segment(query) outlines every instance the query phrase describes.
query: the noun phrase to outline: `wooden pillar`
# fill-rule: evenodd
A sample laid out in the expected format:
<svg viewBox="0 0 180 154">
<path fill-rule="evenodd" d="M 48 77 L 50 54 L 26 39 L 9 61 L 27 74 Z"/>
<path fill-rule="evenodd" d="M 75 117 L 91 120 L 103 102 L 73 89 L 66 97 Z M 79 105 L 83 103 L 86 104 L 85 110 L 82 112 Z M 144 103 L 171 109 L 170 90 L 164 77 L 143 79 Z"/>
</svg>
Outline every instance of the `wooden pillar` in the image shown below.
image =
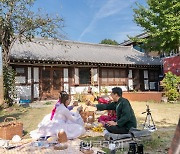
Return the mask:
<svg viewBox="0 0 180 154">
<path fill-rule="evenodd" d="M 39 67 L 39 100 L 41 100 L 43 95 L 42 86 L 42 71 L 43 67 Z"/>
<path fill-rule="evenodd" d="M 99 64 L 98 67 L 98 91 L 100 94 L 101 84 L 102 84 L 101 81 L 102 79 L 100 71 L 101 71 L 100 68 Z"/>
<path fill-rule="evenodd" d="M 31 66 L 31 100 L 33 103 L 34 99 L 34 68 L 35 67 Z"/>
<path fill-rule="evenodd" d="M 69 93 L 71 96 L 71 86 L 72 88 L 74 81 L 74 80 L 73 76 L 74 78 L 73 67 L 69 67 L 68 69 L 69 69 L 68 73 L 69 79 Z"/>
<path fill-rule="evenodd" d="M 128 84 L 129 77 L 128 79 L 129 72 L 129 68 L 127 64 L 126 69 L 126 83 L 128 93 L 129 91 L 129 82 Z"/>
</svg>

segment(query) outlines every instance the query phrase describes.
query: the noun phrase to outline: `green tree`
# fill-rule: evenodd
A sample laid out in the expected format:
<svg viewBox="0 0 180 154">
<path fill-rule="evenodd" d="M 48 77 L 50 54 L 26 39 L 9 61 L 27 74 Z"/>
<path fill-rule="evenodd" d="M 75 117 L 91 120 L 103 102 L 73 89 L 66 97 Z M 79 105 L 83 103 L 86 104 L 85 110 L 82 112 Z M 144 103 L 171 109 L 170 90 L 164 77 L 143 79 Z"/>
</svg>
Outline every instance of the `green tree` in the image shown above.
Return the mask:
<svg viewBox="0 0 180 154">
<path fill-rule="evenodd" d="M 179 77 L 175 75 L 171 72 L 169 72 L 165 74 L 165 78 L 163 80 L 163 85 L 165 90 L 165 94 L 168 98 L 169 101 L 176 101 L 179 97 L 180 95 L 178 91 L 178 86 L 180 83 L 180 77 Z"/>
<path fill-rule="evenodd" d="M 179 0 L 147 0 L 147 7 L 145 7 L 137 3 L 136 3 L 137 8 L 133 8 L 134 14 L 134 20 L 137 24 L 137 25 L 141 26 L 148 35 L 148 37 L 143 39 L 139 38 L 133 38 L 131 37 L 129 38 L 136 42 L 140 42 L 144 44 L 144 48 L 149 50 L 150 51 L 158 51 L 169 52 L 173 50 L 176 52 L 179 52 L 180 40 L 180 10 L 180 5 Z"/>
<path fill-rule="evenodd" d="M 32 11 L 32 8 L 35 2 L 35 0 L 0 0 L 0 43 L 2 46 L 3 65 L 4 71 L 3 73 L 8 73 L 5 70 L 10 70 L 9 67 L 10 58 L 9 60 L 9 54 L 13 45 L 17 40 L 21 42 L 22 43 L 26 41 L 31 41 L 35 36 L 48 37 L 56 39 L 59 39 L 63 37 L 62 33 L 63 23 L 64 23 L 62 18 L 58 16 L 57 15 L 53 17 L 45 13 L 44 14 L 40 8 L 36 11 Z M 9 89 L 10 83 L 13 85 L 11 82 L 4 82 L 4 87 Z M 10 99 L 11 95 L 12 97 L 12 92 L 8 92 L 8 90 L 4 90 L 9 93 L 7 94 L 3 94 L 7 97 L 8 95 Z M 8 76 L 8 74 L 4 74 L 4 76 Z M 12 81 L 14 80 L 8 79 Z M 5 98 L 5 100 L 7 99 L 9 98 Z M 4 80 L 7 81 L 9 80 Z"/>
<path fill-rule="evenodd" d="M 117 41 L 109 39 L 105 39 L 101 41 L 100 44 L 104 44 L 115 45 L 119 45 L 119 43 Z"/>
<path fill-rule="evenodd" d="M 16 96 L 15 91 L 15 78 L 16 72 L 10 67 L 5 67 L 7 68 L 3 69 L 3 76 L 5 88 L 4 89 L 4 101 L 7 103 L 3 104 L 3 107 L 8 107 L 13 105 L 13 98 L 17 97 Z"/>
<path fill-rule="evenodd" d="M 3 58 L 4 66 L 8 66 L 9 62 L 9 54 L 10 50 L 13 45 L 13 44 L 17 39 L 21 41 L 22 42 L 27 40 L 31 40 L 33 37 L 37 35 L 43 37 L 59 38 L 62 37 L 60 30 L 62 29 L 63 25 L 63 19 L 58 16 L 52 17 L 51 17 L 47 14 L 42 13 L 42 9 L 38 9 L 36 13 L 32 11 L 31 10 L 35 2 L 35 0 L 0 0 L 0 32 L 1 34 L 0 41 L 2 45 L 3 53 Z"/>
</svg>

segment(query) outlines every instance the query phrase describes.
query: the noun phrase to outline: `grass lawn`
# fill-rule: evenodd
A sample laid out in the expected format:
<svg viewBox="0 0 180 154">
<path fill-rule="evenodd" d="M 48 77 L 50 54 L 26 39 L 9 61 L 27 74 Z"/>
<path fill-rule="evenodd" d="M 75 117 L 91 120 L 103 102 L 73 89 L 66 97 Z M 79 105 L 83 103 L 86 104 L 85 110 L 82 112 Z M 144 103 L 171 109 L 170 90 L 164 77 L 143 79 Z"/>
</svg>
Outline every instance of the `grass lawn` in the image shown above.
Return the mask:
<svg viewBox="0 0 180 154">
<path fill-rule="evenodd" d="M 24 134 L 25 135 L 24 138 L 28 138 L 29 136 L 29 132 L 37 128 L 38 123 L 41 121 L 46 114 L 50 113 L 53 107 L 53 105 L 47 105 L 45 104 L 41 106 L 43 107 L 35 107 L 37 108 L 27 107 L 25 108 L 21 106 L 17 106 L 11 107 L 2 111 L 0 111 L 0 122 L 3 122 L 6 117 L 16 117 L 16 119 L 22 122 L 23 122 Z"/>
<path fill-rule="evenodd" d="M 152 140 L 148 141 L 143 141 L 143 144 L 145 148 L 145 153 L 167 153 L 167 151 L 170 146 L 179 117 L 180 111 L 180 103 L 178 104 L 161 103 L 145 102 L 131 102 L 132 106 L 135 112 L 138 122 L 138 128 L 142 128 L 142 123 L 143 125 L 146 115 L 147 114 L 142 114 L 142 112 L 146 111 L 146 104 L 149 104 L 153 119 L 158 129 L 158 130 L 153 133 L 152 136 Z M 38 107 L 26 107 L 26 108 L 18 106 L 15 106 L 2 111 L 0 111 L 0 122 L 4 121 L 5 117 L 9 116 L 16 117 L 19 121 L 23 122 L 24 130 L 25 134 L 24 138 L 28 138 L 29 137 L 28 133 L 32 130 L 36 129 L 38 124 L 46 114 L 50 113 L 53 107 L 53 103 L 45 102 L 46 103 L 41 103 L 42 105 Z M 100 138 L 96 137 L 94 137 L 83 139 L 86 140 L 97 140 Z"/>
<path fill-rule="evenodd" d="M 158 153 L 164 154 L 168 152 L 168 148 L 170 147 L 172 139 L 173 138 L 176 127 L 177 124 L 179 119 L 180 113 L 180 102 L 177 104 L 162 103 L 144 102 L 131 102 L 131 104 L 133 108 L 138 121 L 138 128 L 142 129 L 144 121 L 145 121 L 146 113 L 144 114 L 142 114 L 142 112 L 146 111 L 146 105 L 149 105 L 154 122 L 157 127 L 157 132 L 156 130 L 153 134 L 152 132 L 152 139 L 147 141 L 142 141 L 143 146 L 144 144 L 144 149 L 145 153 L 155 154 Z M 93 138 L 91 137 L 84 140 L 90 141 L 88 140 L 98 140 L 97 136 Z M 108 153 L 109 153 L 108 149 L 104 149 L 106 148 L 102 149 Z M 120 154 L 125 152 L 118 151 L 117 154 L 119 153 Z"/>
</svg>

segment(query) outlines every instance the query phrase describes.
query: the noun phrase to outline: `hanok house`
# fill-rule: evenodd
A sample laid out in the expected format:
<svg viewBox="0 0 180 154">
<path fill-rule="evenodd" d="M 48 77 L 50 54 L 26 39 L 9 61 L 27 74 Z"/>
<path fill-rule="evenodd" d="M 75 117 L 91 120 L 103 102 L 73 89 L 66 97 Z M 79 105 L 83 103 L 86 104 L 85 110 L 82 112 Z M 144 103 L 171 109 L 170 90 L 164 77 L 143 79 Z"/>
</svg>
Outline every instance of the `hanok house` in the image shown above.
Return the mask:
<svg viewBox="0 0 180 154">
<path fill-rule="evenodd" d="M 31 42 L 27 42 L 22 44 L 18 42 L 15 43 L 11 51 L 10 59 L 11 61 L 11 65 L 16 71 L 16 84 L 18 97 L 25 97 L 32 100 L 39 99 L 57 99 L 61 90 L 65 90 L 71 94 L 80 93 L 87 90 L 88 86 L 92 87 L 94 91 L 99 92 L 102 88 L 106 88 L 110 91 L 113 86 L 120 86 L 125 91 L 158 91 L 159 75 L 161 72 L 161 65 L 160 60 L 148 56 L 128 46 L 117 46 L 97 44 L 84 43 L 68 41 L 55 41 L 47 39 L 35 39 Z"/>
<path fill-rule="evenodd" d="M 148 54 L 151 56 L 161 57 L 162 62 L 163 64 L 163 74 L 167 73 L 169 71 L 178 76 L 180 76 L 180 54 L 179 50 L 175 51 L 177 50 L 172 50 L 171 52 L 167 53 L 166 52 L 162 53 L 159 55 L 157 51 L 150 51 Z M 125 46 L 131 46 L 135 49 L 139 51 L 144 53 L 145 51 L 146 53 L 145 49 L 144 49 L 141 47 L 142 43 L 138 43 L 134 41 L 130 40 L 127 40 L 121 43 L 120 44 L 120 45 Z M 141 34 L 140 34 L 135 37 L 140 38 L 142 38 L 140 39 L 147 38 L 149 37 L 147 33 L 146 32 Z M 179 48 L 180 50 L 180 47 Z"/>
</svg>

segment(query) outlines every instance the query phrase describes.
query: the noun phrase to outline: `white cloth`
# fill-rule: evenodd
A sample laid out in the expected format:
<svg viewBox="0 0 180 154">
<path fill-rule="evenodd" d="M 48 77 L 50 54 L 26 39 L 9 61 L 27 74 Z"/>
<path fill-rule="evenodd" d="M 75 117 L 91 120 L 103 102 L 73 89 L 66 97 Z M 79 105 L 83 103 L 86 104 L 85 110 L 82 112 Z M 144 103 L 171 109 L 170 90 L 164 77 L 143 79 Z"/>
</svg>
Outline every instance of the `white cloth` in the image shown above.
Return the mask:
<svg viewBox="0 0 180 154">
<path fill-rule="evenodd" d="M 73 139 L 78 137 L 84 134 L 85 132 L 84 123 L 79 113 L 77 112 L 71 112 L 63 105 L 65 104 L 60 104 L 56 109 L 56 110 L 55 114 L 52 120 L 50 120 L 51 114 L 46 115 L 43 119 L 38 125 L 38 129 L 35 130 L 30 132 L 30 136 L 34 139 L 37 139 L 41 137 L 48 136 L 57 136 L 58 132 L 62 129 L 65 131 L 68 139 Z"/>
</svg>

